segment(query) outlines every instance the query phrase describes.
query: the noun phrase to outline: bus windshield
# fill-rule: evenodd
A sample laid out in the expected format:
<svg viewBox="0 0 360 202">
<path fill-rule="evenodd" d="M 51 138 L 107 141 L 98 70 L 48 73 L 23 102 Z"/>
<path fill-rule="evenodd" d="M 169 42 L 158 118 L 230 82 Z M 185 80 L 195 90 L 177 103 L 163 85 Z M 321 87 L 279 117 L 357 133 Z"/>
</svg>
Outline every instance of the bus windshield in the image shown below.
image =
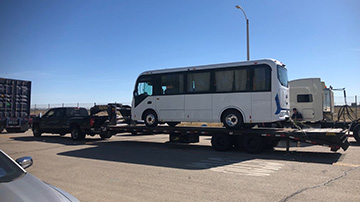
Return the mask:
<svg viewBox="0 0 360 202">
<path fill-rule="evenodd" d="M 288 87 L 288 82 L 287 69 L 282 66 L 278 65 L 277 66 L 277 71 L 278 79 L 280 82 L 282 86 Z"/>
</svg>

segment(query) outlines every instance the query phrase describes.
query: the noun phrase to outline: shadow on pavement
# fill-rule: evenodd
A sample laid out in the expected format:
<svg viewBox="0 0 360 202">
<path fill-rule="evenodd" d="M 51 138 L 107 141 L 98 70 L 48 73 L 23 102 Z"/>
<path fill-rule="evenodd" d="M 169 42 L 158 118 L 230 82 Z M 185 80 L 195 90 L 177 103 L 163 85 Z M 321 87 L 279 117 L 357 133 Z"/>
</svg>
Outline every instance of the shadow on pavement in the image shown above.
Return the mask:
<svg viewBox="0 0 360 202">
<path fill-rule="evenodd" d="M 74 141 L 71 137 L 67 135 L 62 137 L 58 135 L 51 135 L 47 136 L 43 136 L 39 137 L 28 136 L 16 137 L 12 137 L 10 138 L 18 141 L 29 142 L 40 142 L 53 143 L 67 145 L 69 146 L 74 145 L 83 145 L 96 142 L 102 141 L 103 140 L 99 137 L 98 139 L 86 139 L 82 141 Z"/>
<path fill-rule="evenodd" d="M 265 151 L 260 154 L 249 154 L 242 151 L 233 150 L 226 152 L 220 152 L 214 151 L 210 145 L 186 144 L 176 144 L 136 141 L 109 141 L 98 139 L 87 139 L 83 141 L 74 141 L 69 137 L 47 136 L 37 138 L 31 137 L 12 137 L 17 141 L 24 141 L 28 142 L 35 141 L 40 142 L 61 144 L 70 146 L 73 145 L 87 145 L 91 146 L 83 149 L 58 153 L 58 155 L 80 158 L 93 159 L 107 161 L 145 165 L 165 167 L 192 170 L 199 170 L 234 164 L 256 159 L 265 160 L 277 160 L 301 162 L 325 164 L 332 164 L 338 161 L 342 154 L 340 153 L 306 152 L 295 151 L 289 152 L 278 150 Z M 201 166 L 193 166 L 201 164 Z"/>
</svg>

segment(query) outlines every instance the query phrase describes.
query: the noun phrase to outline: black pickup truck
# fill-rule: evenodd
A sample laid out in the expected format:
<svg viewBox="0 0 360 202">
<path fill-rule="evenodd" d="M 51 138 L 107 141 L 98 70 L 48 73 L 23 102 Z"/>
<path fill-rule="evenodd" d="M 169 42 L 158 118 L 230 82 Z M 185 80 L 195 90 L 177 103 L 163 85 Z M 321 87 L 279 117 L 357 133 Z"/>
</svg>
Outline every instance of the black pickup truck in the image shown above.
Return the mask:
<svg viewBox="0 0 360 202">
<path fill-rule="evenodd" d="M 43 133 L 47 133 L 60 134 L 60 136 L 63 136 L 70 132 L 72 139 L 77 140 L 83 140 L 87 134 L 93 136 L 99 134 L 103 139 L 112 137 L 108 132 L 102 132 L 102 126 L 106 126 L 107 116 L 97 116 L 89 115 L 88 111 L 84 108 L 64 107 L 54 108 L 50 109 L 42 116 L 37 117 L 33 119 L 32 124 L 33 135 L 36 137 L 40 137 Z"/>
<path fill-rule="evenodd" d="M 130 124 L 131 110 L 130 106 L 114 103 L 110 103 L 106 105 L 94 105 L 90 110 L 90 116 L 87 109 L 76 107 L 62 107 L 49 109 L 43 116 L 34 118 L 32 121 L 32 125 L 33 135 L 36 137 L 40 137 L 44 133 L 60 134 L 62 137 L 68 133 L 70 133 L 73 140 L 83 140 L 87 134 L 93 136 L 99 134 L 102 139 L 109 138 L 114 134 L 106 128 L 110 124 L 115 125 L 119 122 Z"/>
</svg>

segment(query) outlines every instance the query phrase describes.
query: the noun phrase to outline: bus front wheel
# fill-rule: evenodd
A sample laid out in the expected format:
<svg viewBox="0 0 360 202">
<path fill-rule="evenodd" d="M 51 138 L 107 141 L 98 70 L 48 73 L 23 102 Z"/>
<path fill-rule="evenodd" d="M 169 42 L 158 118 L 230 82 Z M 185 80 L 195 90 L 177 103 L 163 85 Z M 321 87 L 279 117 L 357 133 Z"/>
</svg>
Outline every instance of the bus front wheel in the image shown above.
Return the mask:
<svg viewBox="0 0 360 202">
<path fill-rule="evenodd" d="M 244 123 L 243 124 L 243 119 L 241 113 L 236 110 L 232 109 L 224 112 L 222 116 L 222 122 L 227 129 L 238 129 L 242 127 L 243 127 Z"/>
<path fill-rule="evenodd" d="M 144 121 L 146 126 L 149 127 L 156 127 L 158 124 L 158 120 L 157 116 L 155 112 L 151 110 L 150 110 L 146 112 L 145 111 L 144 117 Z"/>
</svg>

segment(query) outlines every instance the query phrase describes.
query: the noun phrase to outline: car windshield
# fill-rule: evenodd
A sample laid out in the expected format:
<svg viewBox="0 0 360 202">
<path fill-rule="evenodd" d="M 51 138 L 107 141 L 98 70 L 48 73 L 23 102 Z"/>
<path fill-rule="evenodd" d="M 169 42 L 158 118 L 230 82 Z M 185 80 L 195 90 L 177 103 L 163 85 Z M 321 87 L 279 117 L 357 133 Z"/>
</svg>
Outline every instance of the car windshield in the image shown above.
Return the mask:
<svg viewBox="0 0 360 202">
<path fill-rule="evenodd" d="M 288 87 L 288 82 L 287 69 L 285 67 L 278 65 L 277 66 L 277 71 L 278 79 L 283 86 Z"/>
<path fill-rule="evenodd" d="M 0 150 L 0 183 L 13 181 L 15 179 L 25 174 L 25 172 L 18 166 L 6 155 Z"/>
</svg>

